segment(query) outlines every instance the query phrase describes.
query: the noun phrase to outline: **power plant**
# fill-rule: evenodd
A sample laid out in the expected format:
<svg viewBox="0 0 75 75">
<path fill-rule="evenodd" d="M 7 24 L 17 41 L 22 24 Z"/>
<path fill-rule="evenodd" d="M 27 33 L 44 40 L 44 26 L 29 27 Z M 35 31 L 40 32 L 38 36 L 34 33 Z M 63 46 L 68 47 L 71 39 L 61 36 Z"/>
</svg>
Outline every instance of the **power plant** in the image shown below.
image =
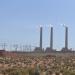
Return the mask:
<svg viewBox="0 0 75 75">
<path fill-rule="evenodd" d="M 59 51 L 58 51 L 55 49 L 54 48 L 53 44 L 54 45 L 53 41 L 54 43 L 54 37 L 53 39 L 54 34 L 54 30 L 53 26 L 49 27 L 49 47 L 46 47 L 46 49 L 43 48 L 43 26 L 40 26 L 39 30 L 40 28 L 39 33 L 39 46 L 37 48 L 36 46 L 34 50 L 29 52 L 29 53 L 51 53 L 62 52 L 72 52 L 72 49 L 69 49 L 68 46 L 68 28 L 69 27 L 65 26 L 65 36 L 64 47 Z M 23 51 L 27 53 L 28 53 L 27 51 Z M 2 49 L 5 50 L 5 49 L 6 48 Z M 16 48 L 15 52 L 17 50 Z M 20 52 L 22 52 L 21 49 Z M 2 53 L 2 50 L 1 51 Z M 18 52 L 19 52 L 19 51 L 18 50 Z M 74 51 L 73 50 L 73 52 L 74 52 Z"/>
<path fill-rule="evenodd" d="M 47 50 L 43 50 L 42 46 L 43 42 L 42 44 L 43 33 L 42 35 L 43 31 L 43 27 L 41 25 L 40 30 L 40 47 L 36 47 L 34 51 L 37 52 L 47 52 L 45 53 L 52 52 L 57 52 L 56 49 L 53 48 L 53 35 L 54 35 L 53 31 L 54 31 L 52 26 L 51 25 L 49 32 L 50 30 L 49 34 L 50 32 L 50 38 L 49 36 L 50 42 L 49 48 L 48 46 L 46 49 Z M 65 41 L 64 46 L 61 50 L 60 52 L 68 52 L 72 50 L 68 49 L 68 28 L 69 27 L 65 26 Z"/>
</svg>

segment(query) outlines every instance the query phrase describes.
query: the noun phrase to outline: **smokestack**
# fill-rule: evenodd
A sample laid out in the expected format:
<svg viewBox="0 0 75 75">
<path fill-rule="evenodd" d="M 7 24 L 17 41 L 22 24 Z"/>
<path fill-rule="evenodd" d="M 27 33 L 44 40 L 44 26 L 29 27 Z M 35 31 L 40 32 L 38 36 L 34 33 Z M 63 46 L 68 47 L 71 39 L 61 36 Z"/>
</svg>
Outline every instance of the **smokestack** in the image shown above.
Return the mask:
<svg viewBox="0 0 75 75">
<path fill-rule="evenodd" d="M 68 49 L 68 27 L 65 27 L 65 48 Z"/>
<path fill-rule="evenodd" d="M 50 36 L 50 48 L 53 49 L 53 27 L 51 27 Z"/>
<path fill-rule="evenodd" d="M 42 31 L 43 29 L 41 25 L 40 30 L 40 48 L 42 51 Z"/>
</svg>

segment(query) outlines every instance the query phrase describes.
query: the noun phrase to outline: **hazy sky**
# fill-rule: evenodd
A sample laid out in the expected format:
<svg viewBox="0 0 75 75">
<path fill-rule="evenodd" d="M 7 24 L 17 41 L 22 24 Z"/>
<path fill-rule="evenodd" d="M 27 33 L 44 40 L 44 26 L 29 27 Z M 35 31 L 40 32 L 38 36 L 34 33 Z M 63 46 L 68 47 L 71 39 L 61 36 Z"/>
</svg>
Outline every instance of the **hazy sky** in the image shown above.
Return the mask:
<svg viewBox="0 0 75 75">
<path fill-rule="evenodd" d="M 6 42 L 10 44 L 14 43 L 23 44 L 32 44 L 34 46 L 39 46 L 39 26 L 40 24 L 43 25 L 44 29 L 42 30 L 44 31 L 43 34 L 43 47 L 45 47 L 49 46 L 49 27 L 48 29 L 47 25 L 52 24 L 54 28 L 54 48 L 59 48 L 57 49 L 64 47 L 64 27 L 60 26 L 60 24 L 66 24 L 69 28 L 69 48 L 75 48 L 75 0 L 0 0 L 0 42 L 3 43 L 1 42 Z"/>
</svg>

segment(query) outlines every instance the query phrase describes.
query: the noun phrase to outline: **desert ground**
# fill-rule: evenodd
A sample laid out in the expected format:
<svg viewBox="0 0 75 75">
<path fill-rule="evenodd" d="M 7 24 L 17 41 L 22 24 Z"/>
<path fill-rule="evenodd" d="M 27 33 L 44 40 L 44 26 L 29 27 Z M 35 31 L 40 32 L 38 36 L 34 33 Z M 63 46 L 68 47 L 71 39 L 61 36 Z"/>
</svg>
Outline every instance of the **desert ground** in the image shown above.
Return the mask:
<svg viewBox="0 0 75 75">
<path fill-rule="evenodd" d="M 37 54 L 33 55 L 32 54 L 30 55 L 22 54 L 18 54 L 18 55 L 14 57 L 8 56 L 10 57 L 5 56 L 1 56 L 0 59 L 0 75 L 75 75 L 75 56 L 73 55 L 67 54 L 53 55 L 47 54 L 49 55 L 40 55 L 42 54 L 38 55 L 40 54 L 35 55 Z"/>
</svg>

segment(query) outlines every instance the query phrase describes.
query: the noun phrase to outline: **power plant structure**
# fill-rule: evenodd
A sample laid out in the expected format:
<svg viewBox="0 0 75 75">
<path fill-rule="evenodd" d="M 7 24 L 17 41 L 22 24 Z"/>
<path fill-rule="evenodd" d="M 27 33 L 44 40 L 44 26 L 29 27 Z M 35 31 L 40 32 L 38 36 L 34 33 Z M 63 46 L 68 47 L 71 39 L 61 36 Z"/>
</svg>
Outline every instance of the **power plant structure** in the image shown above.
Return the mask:
<svg viewBox="0 0 75 75">
<path fill-rule="evenodd" d="M 65 26 L 65 45 L 64 49 L 63 47 L 61 51 L 65 52 L 70 51 L 72 50 L 68 49 L 68 28 L 69 27 Z"/>
<path fill-rule="evenodd" d="M 45 52 L 51 52 L 55 51 L 53 48 L 53 27 L 50 27 L 50 47 L 47 47 Z"/>
<path fill-rule="evenodd" d="M 40 30 L 40 50 L 42 50 L 42 41 L 43 29 L 41 25 Z"/>
<path fill-rule="evenodd" d="M 43 49 L 42 44 L 43 38 L 42 40 L 43 36 L 43 27 L 41 25 L 40 30 L 40 46 L 35 48 L 34 52 L 47 52 L 45 53 L 52 52 L 57 52 L 59 51 L 55 51 L 57 50 L 53 48 L 53 39 L 54 31 L 53 27 L 50 27 L 50 43 L 49 47 L 46 48 L 46 50 Z M 62 50 L 58 52 L 68 52 L 72 50 L 68 49 L 68 28 L 69 27 L 65 26 L 65 44 L 64 48 L 60 49 Z"/>
<path fill-rule="evenodd" d="M 43 40 L 42 42 L 43 36 L 43 28 L 44 27 L 40 26 L 40 36 L 39 47 L 36 47 L 34 50 L 34 52 L 43 52 L 42 44 Z"/>
<path fill-rule="evenodd" d="M 68 50 L 68 27 L 64 28 L 66 29 L 65 32 L 65 49 Z"/>
<path fill-rule="evenodd" d="M 65 44 L 63 48 L 59 51 L 58 51 L 55 49 L 54 48 L 53 44 L 54 45 L 53 41 L 54 43 L 53 35 L 54 37 L 54 29 L 51 25 L 49 32 L 50 37 L 49 38 L 49 44 L 50 42 L 49 47 L 47 47 L 44 51 L 43 44 L 43 27 L 41 25 L 40 27 L 39 34 L 40 32 L 39 37 L 39 46 L 37 48 L 36 46 L 34 50 L 29 52 L 25 51 L 23 52 L 28 53 L 59 53 L 68 52 L 72 52 L 72 49 L 69 49 L 68 46 L 68 28 L 69 27 L 65 26 L 65 43 L 63 44 Z M 19 52 L 18 50 L 17 52 Z M 74 50 L 73 52 L 75 52 Z M 16 48 L 16 50 L 17 50 L 17 49 Z M 2 54 L 2 51 L 1 52 Z M 20 52 L 21 52 L 21 51 L 20 50 Z"/>
<path fill-rule="evenodd" d="M 53 27 L 51 27 L 51 34 L 50 38 L 51 36 L 50 41 L 50 49 L 53 50 Z"/>
</svg>

